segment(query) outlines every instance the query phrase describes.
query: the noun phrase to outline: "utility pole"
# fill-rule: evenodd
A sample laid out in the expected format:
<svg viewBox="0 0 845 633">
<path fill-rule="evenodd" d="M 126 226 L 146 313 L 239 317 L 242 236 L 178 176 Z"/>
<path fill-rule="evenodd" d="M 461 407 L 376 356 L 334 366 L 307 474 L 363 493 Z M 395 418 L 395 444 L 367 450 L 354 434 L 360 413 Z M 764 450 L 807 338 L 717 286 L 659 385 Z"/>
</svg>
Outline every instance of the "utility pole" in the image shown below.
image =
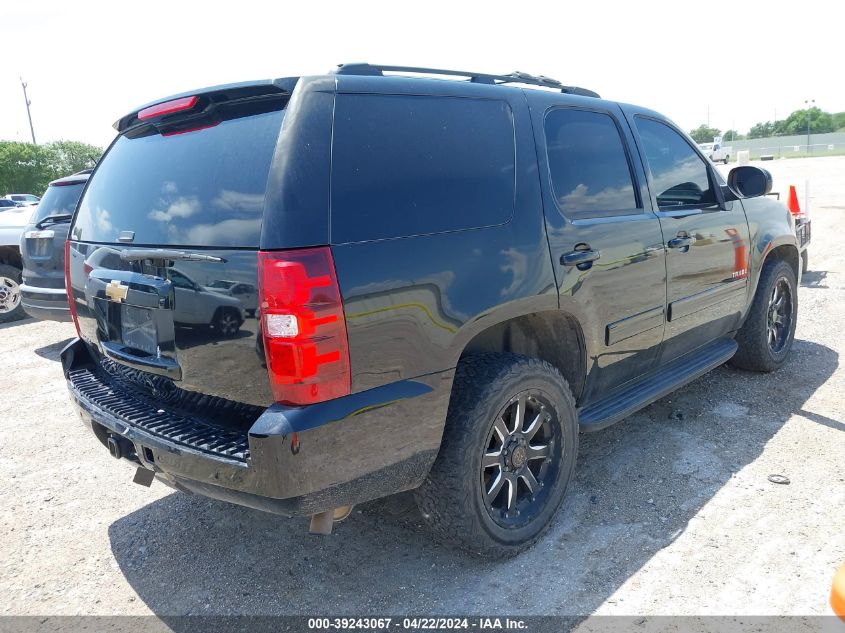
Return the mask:
<svg viewBox="0 0 845 633">
<path fill-rule="evenodd" d="M 808 155 L 811 155 L 810 138 L 810 110 L 813 105 L 814 107 L 815 99 L 811 100 L 805 100 L 804 102 L 807 107 L 806 117 L 807 119 L 807 147 Z"/>
<path fill-rule="evenodd" d="M 24 81 L 23 78 L 19 78 L 23 89 L 27 111 L 30 129 L 31 131 L 32 143 L 36 145 L 36 139 L 35 137 L 30 108 L 31 102 L 27 95 L 27 82 Z"/>
</svg>

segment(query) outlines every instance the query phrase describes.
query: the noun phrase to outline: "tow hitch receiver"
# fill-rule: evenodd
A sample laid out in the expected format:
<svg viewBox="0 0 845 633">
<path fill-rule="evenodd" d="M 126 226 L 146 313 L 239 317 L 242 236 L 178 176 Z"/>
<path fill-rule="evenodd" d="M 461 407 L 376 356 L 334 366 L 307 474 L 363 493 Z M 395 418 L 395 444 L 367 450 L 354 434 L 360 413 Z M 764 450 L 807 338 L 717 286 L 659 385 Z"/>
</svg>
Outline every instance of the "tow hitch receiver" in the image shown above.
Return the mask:
<svg viewBox="0 0 845 633">
<path fill-rule="evenodd" d="M 107 439 L 107 445 L 110 455 L 116 459 L 120 459 L 124 457 L 131 458 L 135 451 L 134 444 L 125 438 L 115 434 L 110 434 Z"/>
</svg>

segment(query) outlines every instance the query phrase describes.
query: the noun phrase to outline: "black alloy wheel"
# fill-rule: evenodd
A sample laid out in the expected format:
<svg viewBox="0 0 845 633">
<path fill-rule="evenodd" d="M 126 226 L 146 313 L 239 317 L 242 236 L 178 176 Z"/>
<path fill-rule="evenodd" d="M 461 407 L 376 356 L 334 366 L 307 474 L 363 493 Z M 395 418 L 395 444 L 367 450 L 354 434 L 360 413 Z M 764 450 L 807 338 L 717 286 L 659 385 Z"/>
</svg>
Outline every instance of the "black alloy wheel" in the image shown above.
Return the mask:
<svg viewBox="0 0 845 633">
<path fill-rule="evenodd" d="M 767 341 L 772 352 L 777 354 L 781 352 L 789 339 L 792 328 L 792 290 L 787 278 L 783 276 L 778 278 L 771 293 L 767 314 Z"/>
<path fill-rule="evenodd" d="M 559 426 L 554 418 L 554 410 L 549 403 L 549 397 L 538 390 L 527 390 L 514 397 L 500 412 L 491 425 L 481 463 L 481 490 L 486 508 L 491 518 L 499 525 L 506 528 L 518 527 L 532 521 L 544 506 L 550 483 L 557 479 L 561 439 Z"/>
</svg>

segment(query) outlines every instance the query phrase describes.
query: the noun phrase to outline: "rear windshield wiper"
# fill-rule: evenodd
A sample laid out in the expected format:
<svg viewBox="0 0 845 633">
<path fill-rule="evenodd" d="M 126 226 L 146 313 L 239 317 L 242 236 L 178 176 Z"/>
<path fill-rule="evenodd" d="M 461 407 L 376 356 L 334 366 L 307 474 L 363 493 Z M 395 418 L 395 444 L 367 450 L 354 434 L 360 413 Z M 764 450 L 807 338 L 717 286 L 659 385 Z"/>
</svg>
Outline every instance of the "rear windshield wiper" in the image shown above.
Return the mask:
<svg viewBox="0 0 845 633">
<path fill-rule="evenodd" d="M 120 256 L 121 260 L 129 262 L 146 260 L 195 261 L 221 263 L 228 261 L 225 258 L 198 253 L 163 249 L 134 249 L 132 250 L 122 250 Z"/>
<path fill-rule="evenodd" d="M 49 215 L 44 218 L 35 224 L 36 228 L 41 229 L 48 224 L 52 224 L 70 220 L 73 217 L 72 214 L 56 214 L 54 215 Z"/>
</svg>

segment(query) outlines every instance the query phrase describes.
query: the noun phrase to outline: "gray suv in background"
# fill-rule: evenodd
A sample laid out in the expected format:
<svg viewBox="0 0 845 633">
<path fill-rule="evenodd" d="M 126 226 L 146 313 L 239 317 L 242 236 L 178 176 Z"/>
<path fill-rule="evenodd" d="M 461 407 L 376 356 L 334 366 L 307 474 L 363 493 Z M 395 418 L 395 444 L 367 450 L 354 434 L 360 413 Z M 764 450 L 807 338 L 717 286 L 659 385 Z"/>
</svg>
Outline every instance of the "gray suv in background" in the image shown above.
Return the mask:
<svg viewBox="0 0 845 633">
<path fill-rule="evenodd" d="M 21 303 L 25 312 L 35 318 L 50 320 L 71 321 L 65 288 L 64 251 L 72 216 L 90 174 L 92 170 L 84 170 L 73 175 L 58 179 L 50 183 L 22 236 L 20 249 L 23 262 L 23 283 L 21 287 Z"/>
</svg>

